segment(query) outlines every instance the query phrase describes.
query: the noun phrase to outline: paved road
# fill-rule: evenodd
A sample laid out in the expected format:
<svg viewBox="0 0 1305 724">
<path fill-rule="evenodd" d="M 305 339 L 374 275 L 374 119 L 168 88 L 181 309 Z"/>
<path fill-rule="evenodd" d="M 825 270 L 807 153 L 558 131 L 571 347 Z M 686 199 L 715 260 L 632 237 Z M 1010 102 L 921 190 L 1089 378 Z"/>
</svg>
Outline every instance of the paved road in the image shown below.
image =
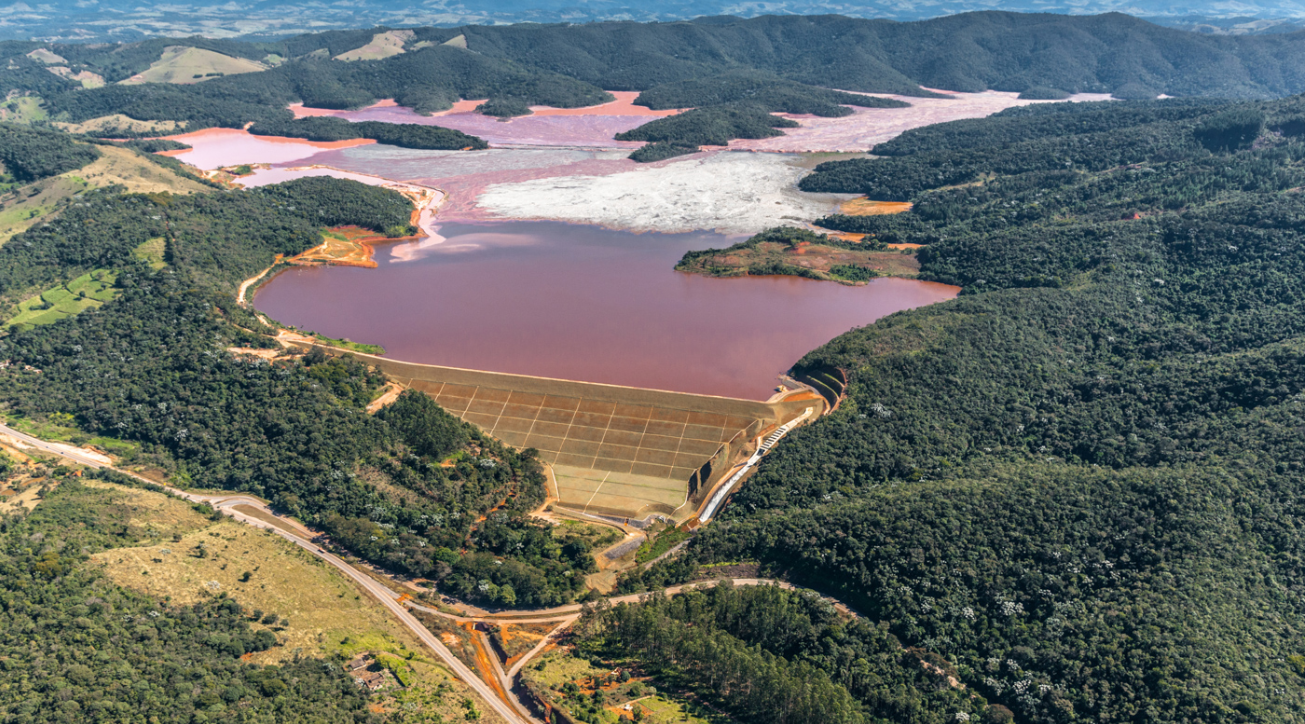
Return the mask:
<svg viewBox="0 0 1305 724">
<path fill-rule="evenodd" d="M 454 615 L 410 601 L 399 602 L 399 594 L 311 541 L 315 534 L 298 522 L 273 513 L 263 501 L 248 495 L 234 494 L 207 495 L 188 492 L 160 485 L 167 492 L 188 501 L 212 505 L 237 521 L 275 533 L 334 567 L 365 590 L 438 655 L 441 660 L 507 722 L 539 724 L 514 697 L 510 704 L 499 697 L 493 689 L 460 660 L 409 611 L 408 607 L 460 622 L 502 624 L 559 623 L 547 637 L 505 672 L 499 667 L 493 672 L 506 692 L 512 690 L 511 682 L 526 663 L 543 651 L 549 640 L 557 636 L 577 620 L 583 605 L 574 604 L 530 611 L 517 611 L 471 616 Z M 108 468 L 153 485 L 160 484 L 130 472 L 119 469 L 71 449 L 41 440 L 0 424 L 0 434 L 9 435 L 33 447 L 92 468 Z M 787 582 L 760 578 L 729 579 L 735 586 L 776 585 L 790 590 L 796 588 Z M 716 586 L 724 581 L 708 581 L 669 587 L 661 593 L 672 596 L 690 589 Z M 606 599 L 610 604 L 635 603 L 648 594 L 630 594 Z M 857 615 L 840 602 L 830 599 L 840 611 Z M 262 517 L 242 511 L 242 507 L 251 509 Z M 261 518 L 270 518 L 275 524 Z"/>
<path fill-rule="evenodd" d="M 263 502 L 250 496 L 234 495 L 205 495 L 190 493 L 165 486 L 160 486 L 170 493 L 188 501 L 213 505 L 237 521 L 273 532 L 300 547 L 336 568 L 366 591 L 405 625 L 409 630 L 434 651 L 455 674 L 484 699 L 485 703 L 507 722 L 515 723 L 538 721 L 522 715 L 496 695 L 492 688 L 479 678 L 401 604 L 396 600 L 397 595 L 375 580 L 358 571 L 346 562 L 313 543 L 270 523 L 240 511 L 236 506 L 248 506 L 285 524 L 292 529 L 303 529 L 300 525 L 275 515 Z M 159 484 L 76 452 L 67 450 L 0 424 L 0 434 L 9 435 L 31 446 L 89 467 L 113 469 L 154 485 Z"/>
</svg>

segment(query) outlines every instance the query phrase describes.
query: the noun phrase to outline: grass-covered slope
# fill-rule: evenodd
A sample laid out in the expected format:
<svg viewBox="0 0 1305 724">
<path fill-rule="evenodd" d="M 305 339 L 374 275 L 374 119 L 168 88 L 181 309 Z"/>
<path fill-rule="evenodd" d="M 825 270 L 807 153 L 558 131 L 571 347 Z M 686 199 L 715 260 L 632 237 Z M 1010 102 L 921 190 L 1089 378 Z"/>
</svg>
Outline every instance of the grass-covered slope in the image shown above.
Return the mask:
<svg viewBox="0 0 1305 724">
<path fill-rule="evenodd" d="M 355 108 L 389 97 L 422 113 L 447 109 L 458 99 L 490 99 L 484 110 L 497 115 L 519 115 L 533 105 L 579 107 L 611 100 L 604 90 L 645 90 L 645 102 L 680 106 L 746 102 L 771 110 L 836 114 L 846 105 L 885 104 L 830 89 L 928 96 L 927 88 L 969 92 L 993 89 L 1047 98 L 1078 92 L 1112 93 L 1119 98 L 1153 98 L 1159 95 L 1269 98 L 1305 90 L 1305 40 L 1297 34 L 1206 36 L 1157 26 L 1118 13 L 1087 17 L 983 12 L 909 23 L 854 19 L 837 16 L 729 18 L 667 23 L 613 23 L 419 28 L 387 35 L 385 29 L 328 32 L 263 43 L 194 38 L 97 45 L 11 43 L 0 46 L 0 91 L 43 99 L 46 113 L 55 121 L 76 123 L 120 113 L 139 121 L 186 121 L 189 128 L 289 120 L 285 105 L 295 102 L 326 108 Z M 190 85 L 117 84 L 159 63 L 166 52 L 182 57 L 223 58 L 234 69 L 252 69 L 262 62 L 269 69 L 228 77 L 213 63 L 190 64 Z M 358 63 L 331 59 L 368 45 L 379 33 L 391 38 L 394 55 Z M 39 48 L 67 60 L 63 78 L 29 55 Z M 87 90 L 73 77 L 84 72 L 103 76 L 111 85 Z"/>
<path fill-rule="evenodd" d="M 21 313 L 23 300 L 47 293 L 70 297 L 79 276 L 102 268 L 116 272 L 113 299 L 79 314 L 37 325 L 18 324 L 0 339 L 0 357 L 12 363 L 1 371 L 4 413 L 38 423 L 55 418 L 93 435 L 133 441 L 142 461 L 163 467 L 179 484 L 247 491 L 272 500 L 279 508 L 327 531 L 335 541 L 374 563 L 439 580 L 445 591 L 494 605 L 540 607 L 568 602 L 584 591 L 583 574 L 595 569 L 588 544 L 560 545 L 549 528 L 526 517 L 544 496 L 543 476 L 535 459 L 504 447 L 450 416 L 424 395 L 409 393 L 380 415 L 363 412 L 385 383 L 381 374 L 351 360 L 332 360 L 322 354 L 286 355 L 274 362 L 232 355 L 230 347 L 276 347 L 262 323 L 232 299 L 237 284 L 272 264 L 277 254 L 294 255 L 320 243 L 322 227 L 353 225 L 380 231 L 408 223 L 413 205 L 395 191 L 319 176 L 256 189 L 190 195 L 89 193 L 48 221 L 0 246 L 0 297 L 9 315 Z"/>
<path fill-rule="evenodd" d="M 242 655 L 265 651 L 278 643 L 278 635 L 254 621 L 236 600 L 217 595 L 189 605 L 175 605 L 114 585 L 88 557 L 102 551 L 157 542 L 156 535 L 173 532 L 165 521 L 143 519 L 132 497 L 76 479 L 65 468 L 41 469 L 47 489 L 39 505 L 30 514 L 0 516 L 0 668 L 0 719 L 13 722 L 128 721 L 135 719 L 180 724 L 208 721 L 261 722 L 377 721 L 367 710 L 367 697 L 339 667 L 315 658 L 293 658 L 273 667 L 242 662 Z M 7 474 L 8 459 L 0 462 L 0 476 Z"/>
<path fill-rule="evenodd" d="M 843 369 L 849 377 L 848 396 L 833 415 L 789 435 L 683 558 L 626 581 L 631 588 L 683 578 L 697 561 L 755 560 L 843 599 L 909 646 L 942 658 L 969 690 L 1013 712 L 1016 721 L 1291 721 L 1302 717 L 1299 635 L 1305 582 L 1296 512 L 1305 502 L 1301 473 L 1305 341 L 1297 321 L 1305 310 L 1302 142 L 1295 132 L 1302 101 L 1295 99 L 1198 112 L 1122 107 L 1114 124 L 1105 109 L 1064 109 L 1060 133 L 1046 130 L 1057 110 L 1041 110 L 914 131 L 895 144 L 912 152 L 859 165 L 857 183 L 906 190 L 916 205 L 902 215 L 827 219 L 883 240 L 923 242 L 920 275 L 966 287 L 956 301 L 900 313 L 840 337 L 800 361 L 800 370 Z M 931 190 L 954 179 L 920 171 L 945 154 L 961 167 L 983 157 L 995 168 L 968 186 Z M 929 705 L 893 721 L 953 722 L 955 712 Z M 887 677 L 886 663 L 871 661 L 865 676 Z M 1072 129 L 1078 118 L 1098 118 L 1081 135 Z M 1248 118 L 1259 134 L 1246 142 Z"/>
</svg>

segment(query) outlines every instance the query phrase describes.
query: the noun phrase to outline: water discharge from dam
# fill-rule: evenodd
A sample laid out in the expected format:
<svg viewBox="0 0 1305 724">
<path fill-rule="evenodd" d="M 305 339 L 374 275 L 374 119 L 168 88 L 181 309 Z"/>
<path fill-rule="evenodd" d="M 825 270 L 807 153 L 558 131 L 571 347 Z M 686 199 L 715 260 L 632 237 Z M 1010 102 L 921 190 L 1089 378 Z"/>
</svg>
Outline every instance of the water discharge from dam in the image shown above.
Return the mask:
<svg viewBox="0 0 1305 724">
<path fill-rule="evenodd" d="M 255 307 L 281 322 L 334 337 L 383 345 L 389 358 L 439 365 L 750 399 L 766 399 L 776 385 L 776 377 L 808 352 L 853 327 L 865 325 L 890 313 L 954 298 L 957 287 L 905 279 L 881 278 L 859 287 L 787 277 L 708 278 L 671 271 L 684 251 L 727 246 L 734 240 L 715 233 L 637 234 L 589 226 L 551 222 L 509 221 L 440 224 L 438 237 L 379 246 L 374 256 L 379 268 L 313 267 L 288 269 L 257 291 Z"/>
</svg>

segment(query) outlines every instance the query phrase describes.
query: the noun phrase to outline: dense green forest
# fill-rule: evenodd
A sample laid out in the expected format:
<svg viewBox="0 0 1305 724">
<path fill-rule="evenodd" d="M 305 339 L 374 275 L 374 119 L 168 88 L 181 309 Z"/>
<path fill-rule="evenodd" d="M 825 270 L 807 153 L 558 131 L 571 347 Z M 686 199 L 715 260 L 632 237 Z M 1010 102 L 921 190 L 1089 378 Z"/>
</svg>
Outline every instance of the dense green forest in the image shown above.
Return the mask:
<svg viewBox="0 0 1305 724">
<path fill-rule="evenodd" d="M 287 121 L 265 121 L 256 123 L 248 130 L 255 135 L 281 136 L 299 138 L 312 141 L 327 142 L 364 138 L 404 148 L 435 150 L 485 149 L 489 145 L 480 138 L 447 128 L 417 124 L 397 124 L 373 121 L 351 122 L 343 119 L 326 117 L 310 117 Z"/>
<path fill-rule="evenodd" d="M 799 125 L 796 121 L 772 115 L 761 107 L 746 105 L 730 105 L 700 108 L 655 120 L 631 130 L 615 135 L 618 141 L 644 141 L 682 147 L 705 145 L 726 145 L 731 139 L 746 138 L 764 138 L 783 135 L 779 128 L 793 128 Z"/>
<path fill-rule="evenodd" d="M 52 73 L 27 55 L 37 44 L 1 43 L 0 91 L 40 96 L 50 117 L 77 122 L 120 112 L 134 119 L 187 121 L 191 129 L 210 126 L 239 127 L 247 123 L 283 124 L 292 120 L 284 106 L 296 102 L 323 108 L 357 108 L 387 97 L 423 113 L 448 109 L 457 99 L 490 99 L 479 108 L 488 115 L 511 116 L 528 114 L 530 105 L 579 107 L 611 100 L 605 90 L 636 90 L 650 107 L 719 107 L 742 103 L 759 110 L 841 116 L 849 105 L 883 107 L 898 103 L 830 89 L 924 96 L 937 95 L 925 87 L 966 92 L 996 89 L 1044 99 L 1080 92 L 1110 93 L 1119 98 L 1154 99 L 1157 95 L 1267 98 L 1305 91 L 1305 43 L 1295 35 L 1205 36 L 1157 26 L 1120 14 L 1083 17 L 983 12 L 905 23 L 827 16 L 724 19 L 662 23 L 615 23 L 416 28 L 403 53 L 377 61 L 342 62 L 330 58 L 366 44 L 377 30 L 335 31 L 261 43 L 196 38 L 157 40 L 126 44 L 54 44 L 47 47 L 67 60 L 71 69 L 101 73 L 111 84 L 91 91 Z M 265 71 L 211 79 L 194 85 L 114 84 L 148 68 L 168 45 L 188 45 L 243 58 L 284 60 Z M 466 48 L 443 44 L 459 35 L 466 40 Z"/>
<path fill-rule="evenodd" d="M 851 190 L 900 189 L 913 210 L 892 216 L 830 217 L 821 224 L 927 246 L 919 251 L 922 277 L 964 286 L 959 300 L 896 314 L 846 334 L 804 357 L 798 370 L 845 370 L 851 384 L 838 412 L 790 435 L 681 558 L 627 577 L 623 590 L 654 588 L 691 577 L 700 563 L 750 560 L 840 598 L 908 646 L 942 658 L 971 690 L 1026 721 L 1291 721 L 1301 718 L 1303 679 L 1290 662 L 1299 652 L 1305 570 L 1301 569 L 1302 415 L 1305 290 L 1302 99 L 1212 107 L 1167 101 L 1116 107 L 1048 106 L 910 131 L 889 144 L 887 159 L 824 165 L 811 177 Z M 976 178 L 924 171 L 946 155 L 961 169 L 990 168 Z M 918 721 L 953 721 L 951 712 L 929 705 Z"/>
<path fill-rule="evenodd" d="M 583 653 L 609 660 L 645 662 L 651 673 L 680 682 L 715 701 L 740 722 L 819 722 L 842 723 L 884 721 L 905 724 L 943 720 L 956 720 L 955 712 L 981 717 L 988 710 L 987 702 L 945 682 L 958 673 L 941 657 L 921 650 L 905 648 L 891 632 L 864 619 L 847 620 L 827 601 L 812 592 L 787 591 L 776 586 L 734 587 L 726 584 L 673 597 L 653 596 L 638 606 L 594 606 L 577 625 L 575 634 Z"/>
<path fill-rule="evenodd" d="M 147 543 L 144 526 L 132 525 L 130 503 L 113 490 L 85 486 L 65 468 L 45 469 L 47 485 L 40 504 L 32 513 L 0 516 L 0 667 L 6 684 L 0 687 L 0 721 L 15 724 L 79 721 L 147 721 L 163 723 L 234 722 L 257 724 L 272 722 L 371 722 L 377 719 L 366 710 L 367 696 L 338 668 L 316 659 L 296 659 L 274 667 L 242 663 L 240 655 L 269 649 L 277 640 L 269 630 L 252 631 L 249 617 L 234 599 L 220 597 L 182 608 L 113 585 L 87 558 L 97 551 Z"/>
<path fill-rule="evenodd" d="M 633 103 L 657 110 L 700 107 L 744 103 L 761 107 L 768 111 L 834 117 L 850 115 L 852 111 L 848 106 L 875 108 L 901 108 L 910 105 L 898 100 L 851 93 L 810 86 L 787 80 L 773 74 L 750 71 L 736 71 L 707 77 L 663 84 L 643 91 Z"/>
<path fill-rule="evenodd" d="M 182 484 L 247 491 L 270 499 L 280 509 L 323 529 L 352 552 L 393 569 L 438 579 L 445 590 L 491 605 L 545 606 L 565 603 L 583 590 L 583 574 L 594 567 L 586 543 L 558 545 L 548 527 L 523 516 L 543 501 L 543 474 L 530 452 L 512 451 L 442 412 L 425 396 L 409 396 L 381 417 L 364 414 L 362 408 L 378 393 L 384 378 L 360 363 L 317 353 L 276 362 L 232 356 L 227 346 L 270 346 L 263 323 L 233 302 L 234 286 L 271 264 L 276 254 L 295 254 L 319 243 L 321 227 L 351 224 L 382 230 L 408 222 L 412 204 L 395 192 L 350 181 L 316 177 L 250 190 L 186 196 L 91 193 L 51 222 L 31 229 L 0 248 L 0 299 L 12 304 L 35 290 L 93 268 L 117 268 L 118 298 L 96 311 L 0 338 L 0 356 L 13 362 L 0 389 L 8 414 L 41 419 L 57 413 L 70 415 L 88 433 L 136 441 L 153 460 L 162 460 Z M 156 273 L 135 260 L 135 248 L 159 236 L 165 239 L 167 268 Z"/>
<path fill-rule="evenodd" d="M 99 152 L 91 145 L 76 142 L 74 138 L 63 132 L 30 128 L 10 123 L 0 123 L 0 162 L 3 166 L 3 180 L 8 183 L 27 183 L 78 169 L 99 158 Z"/>
</svg>

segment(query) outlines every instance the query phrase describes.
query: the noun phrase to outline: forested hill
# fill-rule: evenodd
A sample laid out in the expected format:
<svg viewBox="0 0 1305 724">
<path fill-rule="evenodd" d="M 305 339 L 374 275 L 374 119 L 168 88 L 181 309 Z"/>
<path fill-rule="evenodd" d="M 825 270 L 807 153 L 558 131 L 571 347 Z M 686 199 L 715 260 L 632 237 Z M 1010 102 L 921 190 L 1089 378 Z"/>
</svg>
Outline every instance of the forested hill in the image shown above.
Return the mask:
<svg viewBox="0 0 1305 724">
<path fill-rule="evenodd" d="M 202 75 L 192 84 L 117 85 L 160 61 L 161 41 L 119 45 L 0 43 L 0 90 L 41 96 L 53 118 L 79 121 L 119 112 L 140 120 L 186 120 L 195 126 L 288 120 L 284 105 L 298 101 L 325 108 L 355 108 L 387 97 L 423 112 L 447 109 L 458 98 L 490 99 L 486 112 L 520 114 L 533 104 L 574 107 L 606 101 L 604 90 L 646 90 L 643 102 L 660 107 L 739 102 L 740 80 L 771 82 L 773 91 L 748 101 L 771 111 L 800 106 L 827 112 L 848 101 L 824 89 L 927 95 L 923 87 L 966 92 L 996 89 L 1049 99 L 1076 92 L 1112 93 L 1121 98 L 1153 98 L 1159 94 L 1270 98 L 1305 90 L 1305 35 L 1207 36 L 1161 27 L 1121 14 L 1084 17 L 983 12 L 908 23 L 829 16 L 701 19 L 689 22 L 415 28 L 394 39 L 402 51 L 384 58 L 348 62 L 334 58 L 367 44 L 381 30 L 328 32 L 266 43 L 180 39 L 168 42 L 265 63 L 269 69 L 235 76 Z M 62 75 L 94 73 L 110 85 L 88 89 Z"/>
<path fill-rule="evenodd" d="M 889 159 L 822 165 L 810 179 L 844 190 L 895 189 L 915 207 L 895 216 L 832 217 L 820 223 L 898 242 L 920 243 L 921 276 L 965 286 L 959 299 L 893 315 L 831 341 L 802 360 L 802 370 L 846 370 L 849 395 L 834 414 L 789 435 L 683 558 L 626 581 L 630 590 L 683 578 L 696 563 L 752 559 L 847 602 L 892 635 L 994 705 L 983 717 L 1030 722 L 1287 722 L 1305 717 L 1303 532 L 1305 391 L 1305 197 L 1305 98 L 1211 106 L 1170 102 L 1045 106 L 910 131 L 888 145 Z M 876 639 L 851 627 L 818 641 L 775 624 L 728 626 L 718 634 L 820 666 L 860 700 L 866 720 L 949 723 L 956 712 L 918 684 L 895 688 L 905 658 L 867 658 L 867 669 L 852 671 L 847 658 Z M 656 650 L 620 619 L 614 618 L 621 641 Z M 674 634 L 679 623 L 647 613 L 646 624 Z M 676 651 L 690 665 L 701 654 Z"/>
<path fill-rule="evenodd" d="M 87 191 L 53 218 L 0 245 L 0 319 L 6 321 L 37 298 L 62 303 L 77 298 L 72 280 L 91 274 L 107 283 L 91 306 L 1 330 L 0 415 L 36 426 L 58 418 L 89 435 L 127 441 L 128 464 L 148 464 L 164 470 L 178 485 L 246 491 L 269 499 L 279 508 L 325 531 L 351 552 L 390 569 L 436 579 L 447 592 L 491 605 L 543 607 L 567 603 L 584 591 L 584 574 L 595 569 L 587 540 L 562 540 L 526 514 L 544 500 L 544 479 L 532 454 L 511 450 L 446 413 L 424 394 L 406 393 L 376 416 L 363 412 L 385 384 L 384 376 L 353 360 L 288 354 L 274 361 L 232 353 L 232 348 L 278 347 L 259 318 L 234 302 L 236 285 L 273 264 L 277 254 L 294 255 L 320 243 L 322 227 L 355 225 L 381 231 L 408 224 L 413 204 L 395 191 L 327 177 L 314 177 L 252 189 L 178 195 Z"/>
</svg>

